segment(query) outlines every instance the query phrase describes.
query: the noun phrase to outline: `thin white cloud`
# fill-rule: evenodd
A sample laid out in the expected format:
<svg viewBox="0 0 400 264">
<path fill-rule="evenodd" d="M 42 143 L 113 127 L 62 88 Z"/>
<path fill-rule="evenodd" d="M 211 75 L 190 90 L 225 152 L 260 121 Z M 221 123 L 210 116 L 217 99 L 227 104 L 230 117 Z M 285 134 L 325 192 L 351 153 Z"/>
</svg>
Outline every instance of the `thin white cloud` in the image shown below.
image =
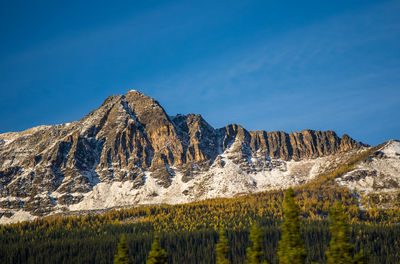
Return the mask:
<svg viewBox="0 0 400 264">
<path fill-rule="evenodd" d="M 400 9 L 399 0 L 371 7 L 356 14 L 343 14 L 332 17 L 325 21 L 291 32 L 267 42 L 251 45 L 246 49 L 235 50 L 209 61 L 200 67 L 192 66 L 189 70 L 178 73 L 162 81 L 161 87 L 183 90 L 187 88 L 193 89 L 206 90 L 210 89 L 221 90 L 232 88 L 232 83 L 237 79 L 245 78 L 249 75 L 259 72 L 272 75 L 276 74 L 275 69 L 279 70 L 282 74 L 300 74 L 304 69 L 306 73 L 308 67 L 326 63 L 347 52 L 351 52 L 351 49 L 376 41 L 398 36 L 400 32 L 400 23 L 396 11 Z M 269 85 L 268 75 L 263 78 L 254 79 L 249 85 L 260 85 L 262 81 Z M 284 85 L 287 81 L 283 78 L 278 81 Z M 360 27 L 368 28 L 368 31 L 360 31 Z M 306 79 L 306 75 L 299 78 Z"/>
</svg>

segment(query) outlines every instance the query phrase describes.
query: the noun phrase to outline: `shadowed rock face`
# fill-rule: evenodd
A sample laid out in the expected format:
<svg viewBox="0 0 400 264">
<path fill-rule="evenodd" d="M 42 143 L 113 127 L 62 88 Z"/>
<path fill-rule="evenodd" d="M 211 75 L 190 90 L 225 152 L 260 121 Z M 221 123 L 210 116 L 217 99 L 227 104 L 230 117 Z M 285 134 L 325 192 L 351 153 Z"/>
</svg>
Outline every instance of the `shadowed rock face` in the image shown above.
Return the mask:
<svg viewBox="0 0 400 264">
<path fill-rule="evenodd" d="M 98 182 L 135 181 L 135 188 L 139 188 L 145 181 L 145 172 L 149 171 L 161 186 L 168 187 L 177 170 L 181 172 L 187 177 L 183 181 L 191 180 L 200 171 L 207 171 L 214 162 L 223 163 L 216 157 L 227 149 L 240 154 L 237 158 L 244 162 L 256 151 L 274 159 L 289 160 L 297 160 L 320 157 L 363 147 L 345 134 L 341 139 L 332 131 L 318 131 L 306 130 L 288 134 L 283 132 L 247 131 L 243 127 L 234 124 L 215 130 L 199 115 L 180 115 L 169 117 L 157 101 L 137 91 L 130 91 L 125 95 L 114 95 L 107 98 L 101 106 L 80 120 L 67 124 L 37 127 L 18 133 L 6 133 L 0 135 L 0 198 L 14 197 L 13 202 L 1 200 L 0 207 L 8 209 L 23 208 L 37 215 L 45 214 L 58 204 L 73 204 L 80 201 L 80 194 L 90 192 Z"/>
</svg>

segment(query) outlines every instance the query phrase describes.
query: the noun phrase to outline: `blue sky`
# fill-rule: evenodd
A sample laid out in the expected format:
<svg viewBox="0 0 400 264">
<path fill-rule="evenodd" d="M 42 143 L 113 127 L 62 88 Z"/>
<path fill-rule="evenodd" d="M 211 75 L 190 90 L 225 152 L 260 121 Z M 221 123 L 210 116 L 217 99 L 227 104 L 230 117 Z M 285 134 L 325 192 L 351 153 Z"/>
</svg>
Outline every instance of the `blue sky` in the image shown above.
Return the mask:
<svg viewBox="0 0 400 264">
<path fill-rule="evenodd" d="M 200 113 L 213 126 L 217 128 L 232 123 L 240 124 L 249 130 L 282 130 L 287 132 L 308 129 L 336 131 L 340 136 L 345 132 L 357 140 L 374 145 L 393 138 L 400 138 L 400 1 L 156 1 L 17 1 L 0 1 L 0 90 L 0 132 L 19 131 L 35 126 L 61 123 L 78 120 L 100 104 L 110 94 L 123 94 L 130 89 L 136 89 L 157 99 L 170 115 L 192 113 Z"/>
</svg>

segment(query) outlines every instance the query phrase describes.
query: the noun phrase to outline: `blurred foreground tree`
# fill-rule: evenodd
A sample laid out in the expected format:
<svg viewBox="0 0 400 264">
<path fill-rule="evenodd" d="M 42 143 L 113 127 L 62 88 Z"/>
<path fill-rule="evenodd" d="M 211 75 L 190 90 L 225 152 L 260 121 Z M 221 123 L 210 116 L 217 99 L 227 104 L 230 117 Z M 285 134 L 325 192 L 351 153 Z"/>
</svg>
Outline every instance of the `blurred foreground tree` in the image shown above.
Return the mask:
<svg viewBox="0 0 400 264">
<path fill-rule="evenodd" d="M 118 245 L 118 251 L 114 258 L 114 264 L 128 264 L 130 263 L 129 259 L 128 248 L 126 243 L 126 239 L 125 235 L 122 235 L 120 241 Z"/>
<path fill-rule="evenodd" d="M 299 217 L 300 210 L 295 200 L 294 192 L 292 188 L 289 188 L 286 193 L 284 198 L 283 207 L 284 217 L 284 221 L 281 228 L 282 232 L 282 236 L 279 242 L 278 252 L 279 262 L 282 264 L 299 264 L 304 263 L 306 257 L 306 253 L 303 240 L 302 241 L 300 228 L 301 224 Z"/>
<path fill-rule="evenodd" d="M 146 264 L 162 264 L 167 263 L 167 256 L 166 252 L 162 249 L 159 243 L 159 237 L 157 233 L 156 232 L 152 245 L 151 250 L 149 253 L 149 255 Z"/>
<path fill-rule="evenodd" d="M 264 255 L 264 252 L 262 246 L 263 234 L 261 230 L 255 222 L 250 231 L 250 240 L 252 244 L 252 247 L 247 248 L 246 261 L 247 264 L 268 264 L 267 259 L 263 262 L 261 262 L 262 259 Z"/>
<path fill-rule="evenodd" d="M 219 240 L 216 246 L 216 263 L 219 264 L 229 264 L 227 257 L 229 251 L 228 240 L 226 236 L 226 231 L 222 229 L 221 229 L 219 233 Z"/>
<path fill-rule="evenodd" d="M 332 237 L 330 243 L 330 248 L 326 251 L 327 261 L 328 264 L 362 264 L 367 262 L 366 258 L 363 253 L 363 251 L 361 251 L 353 257 L 354 250 L 354 246 L 349 243 L 350 238 L 349 235 L 350 231 L 350 227 L 348 223 L 348 216 L 345 214 L 341 203 L 337 202 L 334 207 L 331 208 L 329 215 L 329 226 L 330 232 Z"/>
</svg>

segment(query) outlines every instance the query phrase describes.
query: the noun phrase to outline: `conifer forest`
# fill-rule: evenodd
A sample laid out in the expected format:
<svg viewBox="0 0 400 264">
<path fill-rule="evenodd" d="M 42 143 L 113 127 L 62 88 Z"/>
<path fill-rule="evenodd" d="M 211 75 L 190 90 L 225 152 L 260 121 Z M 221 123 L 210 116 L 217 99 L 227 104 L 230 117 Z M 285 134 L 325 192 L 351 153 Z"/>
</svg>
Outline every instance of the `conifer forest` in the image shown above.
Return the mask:
<svg viewBox="0 0 400 264">
<path fill-rule="evenodd" d="M 400 256 L 400 228 L 398 224 L 400 214 L 398 208 L 384 210 L 376 208 L 364 211 L 359 210 L 353 197 L 347 189 L 320 185 L 318 188 L 307 186 L 287 191 L 264 192 L 227 199 L 211 199 L 188 204 L 147 206 L 109 211 L 105 213 L 82 216 L 53 216 L 28 222 L 0 226 L 0 263 L 7 263 L 397 263 Z"/>
</svg>

